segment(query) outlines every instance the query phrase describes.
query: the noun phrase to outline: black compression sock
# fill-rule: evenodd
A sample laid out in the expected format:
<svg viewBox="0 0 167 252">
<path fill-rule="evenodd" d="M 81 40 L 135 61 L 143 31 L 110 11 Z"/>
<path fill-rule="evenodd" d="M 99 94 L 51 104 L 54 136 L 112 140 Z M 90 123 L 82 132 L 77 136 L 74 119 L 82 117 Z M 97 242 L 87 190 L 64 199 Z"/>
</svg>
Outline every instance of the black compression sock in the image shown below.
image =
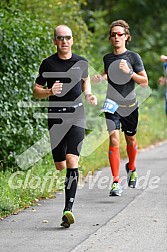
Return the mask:
<svg viewBox="0 0 167 252">
<path fill-rule="evenodd" d="M 78 168 L 67 168 L 67 170 L 65 182 L 65 209 L 63 210 L 72 210 L 72 208 L 74 201 L 77 188 L 78 178 Z"/>
</svg>

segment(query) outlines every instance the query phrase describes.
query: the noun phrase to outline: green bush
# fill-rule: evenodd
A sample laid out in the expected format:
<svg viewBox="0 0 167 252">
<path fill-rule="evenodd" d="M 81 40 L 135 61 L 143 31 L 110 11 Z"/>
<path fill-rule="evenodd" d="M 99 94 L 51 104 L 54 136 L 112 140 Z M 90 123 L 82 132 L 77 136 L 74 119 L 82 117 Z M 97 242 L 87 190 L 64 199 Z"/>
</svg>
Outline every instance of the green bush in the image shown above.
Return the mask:
<svg viewBox="0 0 167 252">
<path fill-rule="evenodd" d="M 38 20 L 31 17 L 31 15 L 27 12 L 23 13 L 15 9 L 11 9 L 5 10 L 1 9 L 0 16 L 0 81 L 1 94 L 0 95 L 0 120 L 1 118 L 0 129 L 1 134 L 0 141 L 0 157 L 1 169 L 5 169 L 8 164 L 11 168 L 15 163 L 15 157 L 37 141 L 44 132 L 46 127 L 45 128 L 46 120 L 34 119 L 33 114 L 36 108 L 24 108 L 19 105 L 18 101 L 23 101 L 27 102 L 31 100 L 34 81 L 37 73 L 36 72 L 42 59 L 51 53 L 52 47 L 48 45 L 51 44 L 51 34 L 48 22 L 43 22 L 42 26 L 38 24 Z"/>
</svg>

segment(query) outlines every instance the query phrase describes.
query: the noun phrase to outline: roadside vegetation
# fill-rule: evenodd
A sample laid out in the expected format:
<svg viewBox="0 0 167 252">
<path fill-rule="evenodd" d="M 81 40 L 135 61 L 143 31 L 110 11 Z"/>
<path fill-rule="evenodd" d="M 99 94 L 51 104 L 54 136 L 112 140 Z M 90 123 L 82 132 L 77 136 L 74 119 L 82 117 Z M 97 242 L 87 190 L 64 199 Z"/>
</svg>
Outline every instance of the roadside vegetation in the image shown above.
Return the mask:
<svg viewBox="0 0 167 252">
<path fill-rule="evenodd" d="M 49 150 L 47 131 L 47 120 L 39 116 L 46 111 L 46 106 L 32 98 L 32 92 L 35 79 L 38 73 L 38 68 L 43 58 L 55 52 L 52 40 L 54 27 L 59 24 L 66 24 L 70 26 L 73 32 L 74 40 L 73 52 L 80 54 L 88 59 L 90 66 L 90 73 L 100 73 L 103 69 L 103 55 L 111 51 L 108 39 L 108 29 L 111 22 L 116 19 L 125 19 L 130 25 L 132 36 L 132 41 L 128 48 L 137 52 L 141 55 L 148 75 L 151 92 L 140 106 L 140 116 L 138 132 L 138 147 L 141 149 L 158 142 L 167 139 L 167 122 L 165 111 L 164 87 L 158 85 L 158 79 L 163 73 L 163 67 L 159 60 L 160 54 L 166 54 L 167 25 L 166 21 L 167 9 L 167 2 L 162 0 L 155 2 L 153 6 L 151 0 L 140 1 L 108 0 L 99 1 L 89 0 L 72 1 L 46 0 L 37 1 L 31 0 L 27 1 L 19 0 L 1 0 L 0 5 L 0 105 L 0 189 L 1 193 L 0 202 L 0 214 L 1 218 L 18 211 L 33 204 L 38 204 L 38 199 L 54 197 L 56 192 L 63 189 L 65 172 L 56 173 L 50 152 L 46 154 L 46 149 Z M 87 108 L 88 125 L 87 136 L 88 140 L 84 146 L 83 154 L 80 159 L 80 170 L 81 178 L 85 176 L 90 172 L 94 173 L 98 169 L 108 165 L 108 142 L 103 115 L 99 117 L 101 106 L 103 102 L 106 85 L 91 87 L 99 100 L 97 108 Z M 124 138 L 121 132 L 121 159 L 126 157 Z M 143 92 L 139 98 L 146 96 Z M 21 153 L 25 153 L 23 161 Z"/>
</svg>

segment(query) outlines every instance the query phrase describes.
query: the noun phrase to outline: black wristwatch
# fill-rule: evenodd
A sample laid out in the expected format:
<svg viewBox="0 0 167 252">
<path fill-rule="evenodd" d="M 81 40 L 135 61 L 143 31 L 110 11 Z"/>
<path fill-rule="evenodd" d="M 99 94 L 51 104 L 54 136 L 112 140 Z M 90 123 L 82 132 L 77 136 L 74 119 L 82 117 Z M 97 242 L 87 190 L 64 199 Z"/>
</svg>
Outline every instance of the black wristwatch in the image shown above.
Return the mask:
<svg viewBox="0 0 167 252">
<path fill-rule="evenodd" d="M 134 71 L 132 70 L 134 69 L 130 69 L 129 73 L 127 74 L 132 75 Z"/>
</svg>

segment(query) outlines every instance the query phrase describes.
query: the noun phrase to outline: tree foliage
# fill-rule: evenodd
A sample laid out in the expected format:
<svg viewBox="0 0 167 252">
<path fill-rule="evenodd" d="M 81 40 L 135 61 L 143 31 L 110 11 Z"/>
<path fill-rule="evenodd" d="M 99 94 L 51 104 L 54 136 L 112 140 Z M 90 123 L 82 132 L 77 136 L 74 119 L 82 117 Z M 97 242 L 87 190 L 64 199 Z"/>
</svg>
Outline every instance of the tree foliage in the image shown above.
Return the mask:
<svg viewBox="0 0 167 252">
<path fill-rule="evenodd" d="M 11 11 L 5 10 L 1 13 L 0 21 L 1 25 L 0 30 L 0 86 L 1 90 L 0 99 L 1 117 L 0 130 L 1 134 L 0 143 L 0 159 L 3 164 L 13 164 L 15 156 L 26 149 L 27 147 L 32 145 L 34 141 L 38 139 L 40 135 L 44 132 L 43 127 L 44 129 L 45 122 L 36 121 L 33 117 L 33 109 L 27 109 L 19 106 L 19 101 L 30 101 L 32 94 L 32 88 L 37 69 L 42 57 L 47 57 L 51 47 L 46 47 L 46 43 L 51 44 L 51 35 L 46 21 L 44 27 L 38 26 L 37 20 L 32 20 L 29 14 L 25 15 L 15 9 L 9 10 Z M 48 36 L 43 36 L 44 32 Z"/>
</svg>

